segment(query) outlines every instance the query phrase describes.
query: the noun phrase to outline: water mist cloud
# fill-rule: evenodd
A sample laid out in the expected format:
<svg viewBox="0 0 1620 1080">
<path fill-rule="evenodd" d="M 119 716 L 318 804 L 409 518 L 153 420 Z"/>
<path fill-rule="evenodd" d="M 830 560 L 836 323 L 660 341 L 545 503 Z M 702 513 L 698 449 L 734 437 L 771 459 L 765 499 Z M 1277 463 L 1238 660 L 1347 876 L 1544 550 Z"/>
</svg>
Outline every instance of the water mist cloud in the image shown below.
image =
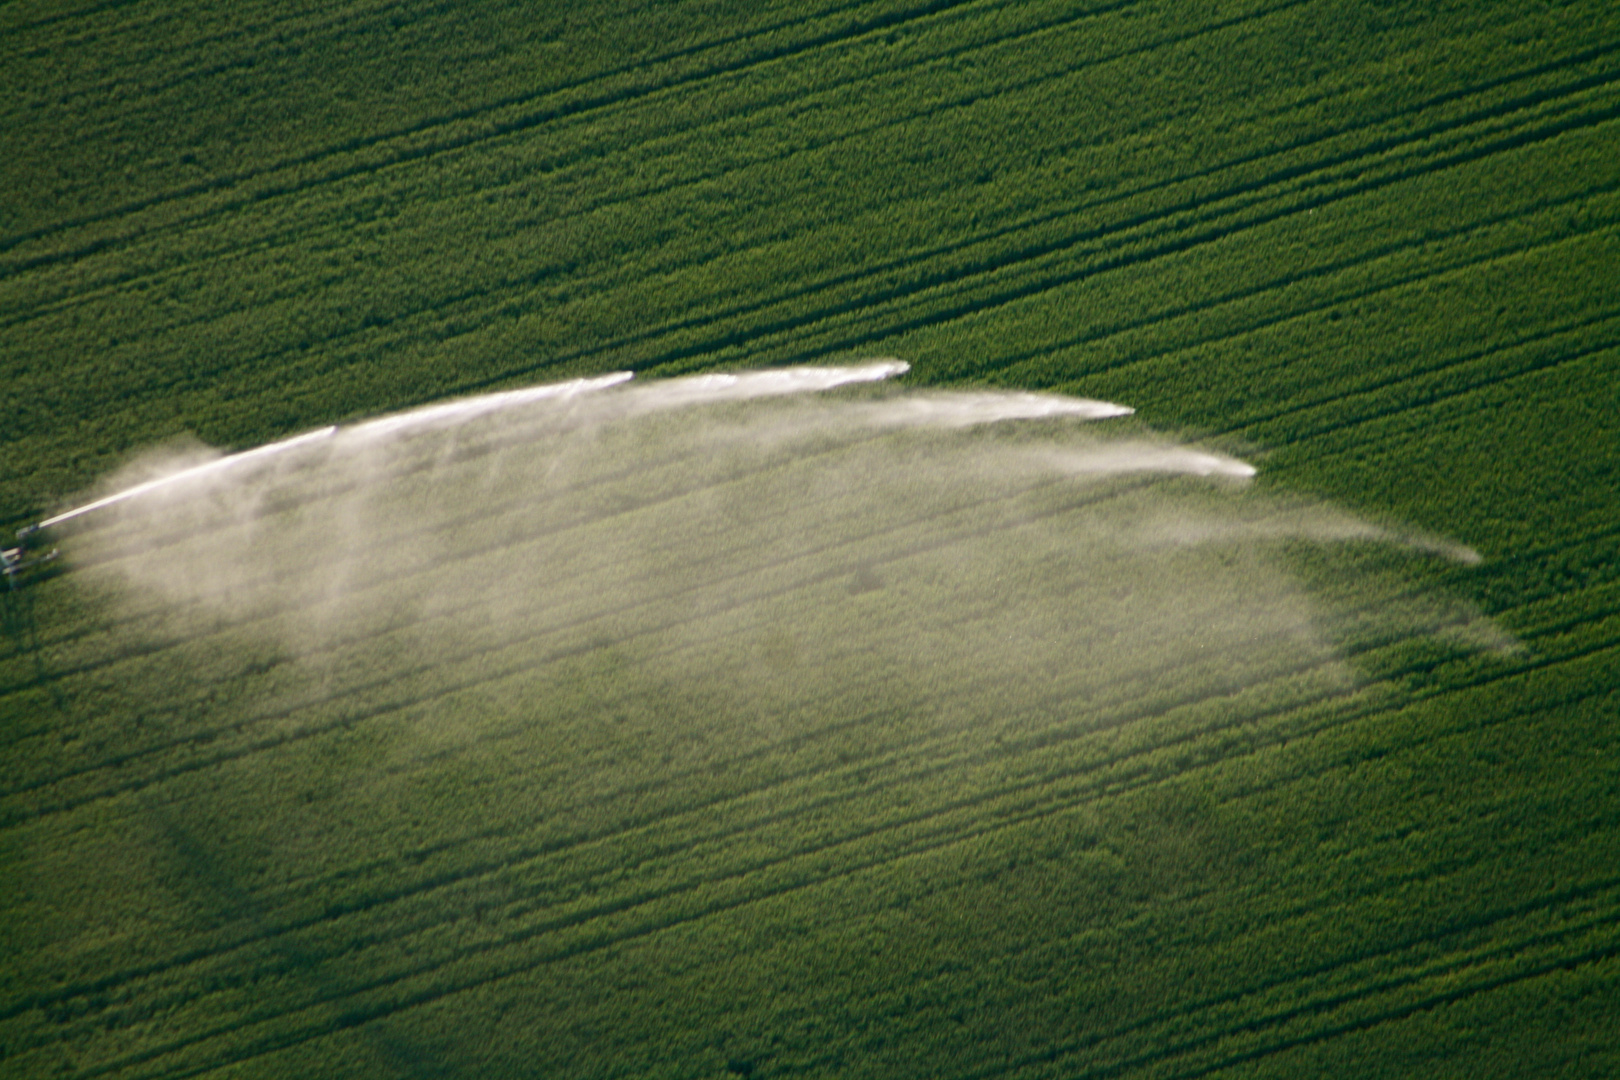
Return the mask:
<svg viewBox="0 0 1620 1080">
<path fill-rule="evenodd" d="M 1278 552 L 1281 542 L 1410 544 L 1455 559 L 1472 555 L 1456 544 L 1395 535 L 1328 507 L 1280 499 L 1248 484 L 1256 469 L 1234 457 L 1137 434 L 1110 436 L 1108 421 L 1129 407 L 1047 394 L 914 392 L 878 385 L 906 369 L 898 360 L 861 365 L 748 372 L 637 383 L 620 374 L 455 401 L 301 437 L 147 480 L 52 519 L 75 528 L 63 541 L 87 579 L 118 592 L 137 623 L 165 636 L 228 631 L 240 640 L 274 640 L 290 661 L 280 691 L 297 698 L 305 686 L 420 686 L 426 730 L 541 723 L 592 731 L 608 713 L 716 732 L 738 748 L 878 711 L 924 725 L 1074 723 L 1172 685 L 1187 700 L 1283 676 L 1347 685 L 1331 628 L 1349 617 L 1312 595 Z M 470 670 L 495 687 L 471 705 L 433 687 L 459 684 Z M 1387 604 L 1369 619 L 1433 620 L 1433 610 Z"/>
</svg>

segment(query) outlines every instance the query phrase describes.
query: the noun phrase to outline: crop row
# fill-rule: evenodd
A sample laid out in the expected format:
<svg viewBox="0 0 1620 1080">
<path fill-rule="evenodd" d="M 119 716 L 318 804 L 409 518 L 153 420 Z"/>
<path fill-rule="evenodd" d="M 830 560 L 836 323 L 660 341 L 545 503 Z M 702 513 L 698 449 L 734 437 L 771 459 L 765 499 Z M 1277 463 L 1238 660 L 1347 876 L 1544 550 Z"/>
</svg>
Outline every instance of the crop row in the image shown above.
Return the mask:
<svg viewBox="0 0 1620 1080">
<path fill-rule="evenodd" d="M 1507 698 L 1515 702 L 1515 713 L 1520 707 L 1521 693 L 1508 693 Z M 1502 803 L 1511 803 L 1511 793 L 1502 793 Z M 1446 844 L 1440 844 L 1438 850 L 1450 850 L 1455 856 L 1455 849 Z M 1434 879 L 1427 879 L 1419 873 L 1418 881 L 1429 881 L 1429 888 L 1434 884 Z M 355 957 L 348 957 L 345 963 L 355 963 Z M 1406 858 L 1402 857 L 1396 860 L 1396 865 L 1400 865 L 1401 858 Z M 1452 751 L 1445 751 L 1445 753 L 1452 753 Z"/>
<path fill-rule="evenodd" d="M 185 430 L 234 447 L 455 392 L 631 366 L 648 375 L 866 354 L 901 355 L 916 382 L 1050 388 L 1139 406 L 1119 427 L 1209 437 L 1262 467 L 1244 493 L 1183 479 L 1082 484 L 1017 469 L 1052 429 L 664 442 L 671 425 L 607 425 L 584 456 L 562 435 L 479 428 L 397 449 L 378 473 L 283 473 L 250 527 L 231 519 L 230 491 L 64 531 L 58 573 L 8 598 L 0 661 L 1 1073 L 86 1075 L 873 1075 L 995 1078 L 1403 1073 L 1445 1060 L 1529 1076 L 1610 1063 L 1620 941 L 1614 714 L 1620 560 L 1613 468 L 1620 21 L 1598 0 L 1549 7 L 1344 0 L 917 0 L 735 10 L 681 3 L 539 13 L 413 0 L 320 8 L 278 0 L 220 13 L 122 1 L 45 9 L 23 0 L 1 9 L 0 136 L 0 342 L 17 437 L 0 472 L 0 523 L 36 520 L 130 451 Z M 1318 491 L 1419 545 L 1475 547 L 1478 566 L 1354 540 L 1366 526 L 1301 494 Z M 1251 541 L 1155 547 L 1203 527 Z"/>
<path fill-rule="evenodd" d="M 337 290 L 377 288 L 378 280 L 364 266 L 347 261 L 348 255 L 361 249 L 350 224 L 334 224 L 333 243 L 342 243 L 345 254 L 333 265 L 316 267 L 314 277 L 303 277 L 301 272 L 287 273 L 302 262 L 307 264 L 308 252 L 325 249 L 325 243 L 312 244 L 310 235 L 301 229 L 288 235 L 288 242 L 298 246 L 287 249 L 289 259 L 265 253 L 260 257 L 268 278 L 262 290 L 241 276 L 246 267 L 233 267 L 230 274 L 190 272 L 195 280 L 191 285 L 177 280 L 162 289 L 191 291 L 203 282 L 231 281 L 230 294 L 203 297 L 199 312 L 205 318 L 187 331 L 185 322 L 175 323 L 162 317 L 163 303 L 154 304 L 150 293 L 127 292 L 127 300 L 109 306 L 118 294 L 97 293 L 95 309 L 110 315 L 116 308 L 119 327 L 109 336 L 124 343 L 109 345 L 106 340 L 98 341 L 87 351 L 85 333 L 96 334 L 97 330 L 75 318 L 76 330 L 64 325 L 60 346 L 49 344 L 55 335 L 42 334 L 43 327 L 33 327 L 28 337 L 30 353 L 39 349 L 73 363 L 72 356 L 94 357 L 100 382 L 104 383 L 111 373 L 123 371 L 134 394 L 122 394 L 120 409 L 145 408 L 143 394 L 187 395 L 200 391 L 213 394 L 204 387 L 222 385 L 254 367 L 272 363 L 277 370 L 280 393 L 285 393 L 290 381 L 295 387 L 303 376 L 317 371 L 357 373 L 357 365 L 384 354 L 389 355 L 388 370 L 396 374 L 416 361 L 406 361 L 407 352 L 430 342 L 439 353 L 436 388 L 423 387 L 416 393 L 427 393 L 450 386 L 458 378 L 464 385 L 472 381 L 442 366 L 443 348 L 463 349 L 470 341 L 460 342 L 435 330 L 394 323 L 394 314 L 378 311 L 375 304 L 360 296 L 344 299 Z M 614 280 L 634 284 L 639 299 L 633 301 L 637 310 L 647 310 L 649 275 L 668 275 L 673 268 L 682 267 L 680 274 L 667 280 L 668 295 L 684 309 L 683 319 L 712 319 L 714 313 L 700 297 L 714 293 L 712 287 L 699 284 L 721 273 L 731 276 L 732 283 L 745 283 L 757 293 L 759 270 L 770 267 L 768 281 L 784 276 L 794 280 L 812 279 L 826 272 L 815 267 L 835 265 L 846 271 L 850 261 L 847 255 L 862 250 L 861 260 L 893 249 L 894 239 L 880 245 L 871 243 L 874 228 L 883 217 L 891 217 L 895 225 L 881 227 L 881 232 L 892 237 L 903 218 L 915 218 L 917 222 L 938 221 L 953 202 L 961 203 L 961 185 L 949 174 L 927 179 L 922 201 L 901 191 L 898 205 L 892 186 L 886 183 L 879 201 L 889 206 L 905 206 L 908 198 L 913 204 L 906 210 L 888 209 L 862 227 L 868 240 L 863 249 L 850 249 L 841 241 L 829 246 L 833 239 L 826 229 L 807 221 L 794 226 L 785 219 L 773 218 L 764 211 L 749 213 L 749 220 L 758 219 L 764 245 L 758 247 L 758 255 L 741 262 L 731 255 L 717 262 L 712 238 L 718 236 L 718 219 L 693 218 L 682 225 L 682 242 L 670 248 L 670 260 L 648 262 L 645 252 L 660 250 L 663 246 L 654 235 L 639 236 L 609 222 L 597 222 L 575 237 L 572 230 L 558 230 L 556 223 L 545 224 L 544 218 L 515 235 L 551 237 L 568 248 L 570 261 L 577 261 L 582 250 L 580 242 L 591 236 L 614 237 L 614 248 L 593 259 L 592 264 L 567 272 L 564 292 L 546 300 L 547 286 L 535 276 L 541 272 L 533 251 L 514 247 L 514 266 L 520 272 L 509 280 L 526 296 L 521 307 L 507 311 L 498 294 L 492 309 L 474 296 L 486 290 L 481 285 L 468 290 L 468 267 L 459 256 L 447 259 L 440 243 L 430 239 L 457 217 L 454 207 L 437 205 L 428 216 L 417 218 L 411 227 L 420 231 L 423 242 L 434 245 L 435 250 L 412 254 L 399 245 L 405 242 L 406 233 L 401 232 L 402 222 L 391 221 L 377 237 L 382 243 L 376 253 L 389 252 L 387 260 L 395 265 L 412 267 L 412 281 L 404 284 L 412 293 L 420 296 L 431 312 L 444 303 L 447 291 L 433 286 L 419 275 L 441 272 L 457 282 L 448 295 L 466 293 L 470 303 L 454 316 L 456 322 L 482 335 L 500 327 L 518 325 L 532 313 L 544 312 L 546 321 L 555 324 L 560 339 L 567 339 L 558 357 L 545 355 L 559 351 L 523 332 L 523 350 L 540 356 L 536 362 L 554 363 L 570 354 L 580 353 L 581 345 L 592 333 L 577 319 L 568 315 L 567 293 L 577 294 L 584 288 L 592 297 L 590 304 L 608 303 L 616 312 L 610 324 L 621 327 L 627 298 L 620 298 L 608 287 Z M 997 218 L 1005 217 L 1006 211 L 997 211 L 985 199 L 1002 200 L 1012 212 L 1034 200 L 1049 204 L 1052 200 L 1042 196 L 1042 188 L 1030 184 L 1044 175 L 1046 186 L 1056 185 L 1054 195 L 1065 185 L 1072 190 L 1075 171 L 1103 165 L 1100 159 L 1087 166 L 1084 153 L 1078 160 L 1069 154 L 1054 162 L 1009 174 L 1005 182 L 975 186 L 971 212 L 998 227 Z M 736 341 L 740 332 L 748 340 L 756 340 L 772 326 L 805 327 L 805 319 L 816 320 L 818 310 L 839 311 L 839 306 L 828 307 L 826 300 L 831 299 L 841 306 L 854 305 L 863 310 L 892 288 L 881 281 L 858 280 L 815 306 L 801 300 L 784 311 L 780 304 L 743 317 L 729 316 L 720 323 L 726 341 Z M 1549 92 L 1567 94 L 1558 84 L 1570 81 L 1570 75 L 1592 77 L 1593 70 L 1601 73 L 1603 60 L 1601 52 L 1566 72 L 1561 69 L 1536 71 L 1547 67 L 1545 60 L 1521 74 L 1519 82 L 1500 83 L 1485 95 L 1512 103 L 1514 91 Z M 745 171 L 734 180 L 740 190 L 768 187 L 778 192 L 779 201 L 796 206 L 792 184 L 819 183 L 823 169 L 793 170 L 779 182 Z M 42 438 L 49 442 L 49 431 L 58 428 L 69 414 L 52 407 L 45 386 L 23 396 L 26 403 L 23 419 L 38 428 Z M 688 346 L 681 333 L 663 333 L 654 341 L 662 345 L 640 362 L 657 363 L 659 359 L 684 354 L 688 348 L 711 349 L 713 337 L 701 335 Z M 256 329 L 248 339 L 240 334 L 251 325 L 265 326 L 264 317 L 287 318 L 295 310 L 299 313 L 291 337 L 277 330 L 266 336 Z M 680 197 L 687 201 L 656 209 L 639 199 L 633 203 L 648 220 L 672 221 L 671 214 L 682 205 L 692 208 L 690 196 Z M 349 312 L 340 323 L 310 322 L 312 299 L 318 306 L 335 305 Z M 1467 94 L 1453 101 L 1438 97 L 1432 105 L 1440 114 L 1457 113 L 1463 121 L 1469 116 Z M 733 197 L 717 191 L 718 199 L 703 203 L 713 208 L 702 213 L 717 213 L 734 217 L 740 212 Z M 1374 129 L 1372 146 L 1404 126 L 1400 112 L 1383 114 L 1383 130 Z M 791 244 L 820 263 L 809 263 L 789 254 L 779 239 L 784 230 L 798 230 Z M 262 311 L 235 311 L 244 297 L 267 296 L 275 301 Z M 240 383 L 230 391 L 230 401 L 245 402 L 257 400 L 262 391 Z M 1203 202 L 1210 193 L 1195 189 L 1184 194 L 1168 192 L 1172 209 L 1188 198 Z M 962 257 L 932 267 L 933 273 L 960 274 Z M 592 282 L 591 266 L 614 266 L 611 279 Z M 313 367 L 299 360 L 299 341 L 318 342 L 322 344 L 306 357 Z M 1310 147 L 1334 130 L 1314 132 L 1300 144 L 1303 152 L 1311 155 Z M 990 265 L 998 265 L 1006 256 L 992 251 L 979 253 L 964 252 L 976 260 L 992 259 Z M 343 342 L 346 336 L 355 336 L 362 352 L 345 356 Z M 1293 99 L 1286 95 L 1261 109 L 1284 110 Z M 1004 250 L 1010 245 L 1027 246 L 1027 240 L 1012 234 L 999 245 Z M 1134 209 L 1127 204 L 1106 212 L 1109 216 L 1129 215 Z M 309 208 L 299 208 L 294 220 L 303 222 L 309 219 Z M 74 263 L 74 274 L 83 274 L 90 262 L 82 260 Z M 487 234 L 487 228 L 470 221 L 467 227 L 482 236 Z M 801 350 L 815 348 L 812 335 L 800 343 Z M 920 177 L 931 177 L 938 169 L 932 166 L 920 170 Z M 469 203 L 468 212 L 478 214 L 477 195 Z M 854 213 L 852 206 L 844 205 L 837 211 L 847 216 Z M 1133 74 L 1121 73 L 1121 82 L 1136 81 Z M 193 253 L 183 248 L 175 256 L 187 259 Z M 580 312 L 587 322 L 596 321 L 596 316 Z M 492 249 L 485 243 L 477 249 L 486 254 Z M 171 374 L 155 377 L 153 372 L 160 369 Z M 1284 160 L 1279 163 L 1295 168 L 1295 163 Z M 400 192 L 398 198 L 409 198 L 409 192 Z M 1115 139 L 1127 136 L 1126 131 L 1119 131 Z M 263 345 L 273 345 L 271 352 L 264 352 Z M 141 326 L 150 326 L 150 332 L 140 332 Z M 184 375 L 180 382 L 173 381 L 176 374 Z M 855 98 L 844 108 L 855 108 Z M 30 274 L 19 280 L 32 280 L 35 275 Z M 1352 145 L 1345 150 L 1350 153 L 1358 149 Z M 358 402 L 348 408 L 365 408 Z M 1072 197 L 1061 199 L 1062 203 L 1072 202 Z M 604 354 L 610 362 L 618 358 Z M 413 199 L 411 205 L 418 205 L 421 200 Z M 813 254 L 825 248 L 825 255 Z M 623 352 L 622 346 L 608 346 Z M 735 244 L 734 236 L 725 242 Z M 1379 114 L 1372 114 L 1376 125 Z M 1031 217 L 1026 210 L 1020 216 Z M 510 215 L 501 214 L 502 222 Z M 838 345 L 849 343 L 841 338 Z M 1164 214 L 1162 207 L 1154 212 Z"/>
</svg>

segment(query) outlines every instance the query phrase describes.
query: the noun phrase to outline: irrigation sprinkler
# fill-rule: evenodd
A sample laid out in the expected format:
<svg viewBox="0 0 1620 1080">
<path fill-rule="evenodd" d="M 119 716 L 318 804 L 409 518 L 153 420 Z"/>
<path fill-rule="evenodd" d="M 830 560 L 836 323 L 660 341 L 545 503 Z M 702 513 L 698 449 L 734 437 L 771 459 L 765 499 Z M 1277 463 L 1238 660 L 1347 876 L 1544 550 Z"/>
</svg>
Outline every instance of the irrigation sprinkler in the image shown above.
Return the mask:
<svg viewBox="0 0 1620 1080">
<path fill-rule="evenodd" d="M 54 548 L 43 554 L 30 556 L 28 545 L 29 538 L 39 531 L 40 525 L 29 525 L 17 532 L 17 546 L 0 550 L 0 571 L 4 576 L 10 590 L 14 590 L 27 579 L 20 577 L 24 572 L 53 560 L 57 557 L 58 551 Z"/>
</svg>

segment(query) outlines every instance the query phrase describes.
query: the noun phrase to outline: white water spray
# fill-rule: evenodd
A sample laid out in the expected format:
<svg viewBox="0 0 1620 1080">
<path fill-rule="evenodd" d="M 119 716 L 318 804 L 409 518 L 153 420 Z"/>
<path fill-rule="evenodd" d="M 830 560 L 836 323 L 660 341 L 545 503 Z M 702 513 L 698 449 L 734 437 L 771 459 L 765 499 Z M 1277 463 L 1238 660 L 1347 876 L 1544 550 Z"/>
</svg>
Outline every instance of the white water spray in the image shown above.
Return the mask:
<svg viewBox="0 0 1620 1080">
<path fill-rule="evenodd" d="M 345 445 L 364 444 L 430 430 L 452 427 L 502 412 L 544 403 L 567 403 L 583 395 L 611 389 L 632 380 L 633 372 L 615 372 L 607 375 L 487 394 L 430 405 L 346 426 L 332 426 L 179 470 L 128 487 L 37 523 L 34 530 L 53 526 L 161 490 L 219 475 L 242 465 L 303 447 L 341 433 Z M 905 373 L 910 365 L 890 358 L 858 366 L 778 369 L 754 372 L 707 374 L 658 382 L 624 400 L 617 411 L 630 415 L 713 403 L 734 402 L 823 391 L 846 385 L 881 381 Z"/>
<path fill-rule="evenodd" d="M 741 402 L 822 392 L 849 385 L 880 382 L 904 374 L 910 366 L 902 361 L 888 359 L 858 366 L 787 368 L 735 373 L 715 373 L 680 377 L 642 384 L 630 390 L 614 403 L 627 415 L 695 407 L 704 405 Z"/>
<path fill-rule="evenodd" d="M 1377 578 L 1367 568 L 1421 549 L 1463 559 L 1472 553 L 1250 483 L 1254 466 L 1216 451 L 1108 428 L 1128 407 L 1050 394 L 921 391 L 873 385 L 905 370 L 891 361 L 828 369 L 788 369 L 627 384 L 622 374 L 450 402 L 286 441 L 147 482 L 53 519 L 78 524 L 62 542 L 80 587 L 117 597 L 120 618 L 157 642 L 195 642 L 195 657 L 174 670 L 214 670 L 241 649 L 245 732 L 264 711 L 291 732 L 378 716 L 364 766 L 430 760 L 448 745 L 487 747 L 488 785 L 565 808 L 583 792 L 680 776 L 716 778 L 772 742 L 822 739 L 836 756 L 849 728 L 865 754 L 903 753 L 934 738 L 976 754 L 1047 728 L 1074 732 L 1182 702 L 1221 700 L 1263 683 L 1266 703 L 1339 693 L 1357 680 L 1339 646 L 1442 634 L 1458 649 L 1499 648 L 1511 642 L 1465 605 L 1411 596 L 1409 574 Z M 1356 545 L 1354 581 L 1337 578 L 1332 554 L 1299 562 L 1300 545 Z M 189 477 L 203 479 L 154 505 L 135 496 Z M 274 455 L 275 467 L 236 469 L 255 456 Z"/>
<path fill-rule="evenodd" d="M 91 512 L 112 506 L 164 488 L 218 474 L 250 462 L 257 461 L 326 439 L 339 431 L 335 425 L 186 468 L 133 486 L 39 522 L 36 528 L 44 528 L 69 521 Z"/>
<path fill-rule="evenodd" d="M 828 399 L 822 391 L 885 380 L 906 370 L 898 360 L 863 365 L 704 375 L 633 385 L 625 373 L 469 398 L 298 437 L 137 484 L 47 521 L 60 524 L 104 509 L 113 528 L 86 527 L 69 538 L 77 564 L 121 572 L 144 593 L 233 618 L 271 617 L 302 645 L 418 625 L 436 641 L 479 642 L 496 626 L 567 641 L 637 639 L 698 619 L 700 640 L 762 618 L 824 636 L 828 656 L 880 656 L 907 640 L 965 673 L 1015 640 L 1051 664 L 1084 663 L 1123 673 L 1180 649 L 1193 619 L 1232 644 L 1286 632 L 1311 642 L 1309 606 L 1264 554 L 1283 541 L 1396 543 L 1465 559 L 1466 548 L 1409 539 L 1323 507 L 1299 509 L 1245 483 L 1257 470 L 1232 456 L 1139 435 L 1111 439 L 1090 422 L 1130 414 L 1128 406 L 1053 394 L 881 390 Z M 893 606 L 871 608 L 857 627 L 818 583 L 833 581 L 860 597 L 897 583 Z M 194 479 L 152 515 L 137 496 Z M 236 466 L 274 455 L 278 467 L 246 473 Z M 976 645 L 987 618 L 1003 636 Z M 1205 484 L 1162 483 L 1157 476 L 1201 479 Z M 288 453 L 323 440 L 320 452 Z"/>
<path fill-rule="evenodd" d="M 1107 402 L 1045 394 L 1044 393 L 942 393 L 919 395 L 859 406 L 853 411 L 858 420 L 875 427 L 895 426 L 966 427 L 1011 421 L 1062 418 L 1094 420 L 1130 415 L 1135 411 L 1130 407 Z"/>
<path fill-rule="evenodd" d="M 1176 446 L 1155 445 L 1142 442 L 1126 442 L 1078 451 L 1050 451 L 1036 455 L 1044 464 L 1063 473 L 1076 475 L 1157 472 L 1247 480 L 1257 474 L 1254 466 L 1233 457 Z"/>
<path fill-rule="evenodd" d="M 369 439 L 398 434 L 408 429 L 456 424 L 503 410 L 544 401 L 565 401 L 578 395 L 611 388 L 633 379 L 633 372 L 616 372 L 603 376 L 477 396 L 423 407 L 366 421 L 344 429 L 346 436 Z"/>
</svg>

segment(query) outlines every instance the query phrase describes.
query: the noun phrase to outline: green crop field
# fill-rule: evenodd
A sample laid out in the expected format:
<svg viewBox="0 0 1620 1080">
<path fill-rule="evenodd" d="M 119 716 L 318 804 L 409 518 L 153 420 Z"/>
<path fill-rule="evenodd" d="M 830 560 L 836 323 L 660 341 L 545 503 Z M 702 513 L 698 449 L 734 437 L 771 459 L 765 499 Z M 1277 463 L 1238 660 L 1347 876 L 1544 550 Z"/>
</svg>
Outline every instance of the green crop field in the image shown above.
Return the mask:
<svg viewBox="0 0 1620 1080">
<path fill-rule="evenodd" d="M 0 525 L 7 535 L 211 447 L 232 452 L 340 424 L 328 438 L 44 531 L 61 556 L 6 590 L 0 653 L 0 1077 L 912 1077 L 929 1080 L 1246 1077 L 1592 1077 L 1620 1075 L 1620 9 L 1610 0 L 853 0 L 600 3 L 0 0 Z M 443 399 L 631 371 L 635 381 L 392 441 L 362 421 Z M 888 356 L 911 365 L 895 380 L 745 401 L 702 373 L 865 364 Z M 1121 403 L 1136 415 L 965 423 L 1029 390 Z"/>
</svg>

